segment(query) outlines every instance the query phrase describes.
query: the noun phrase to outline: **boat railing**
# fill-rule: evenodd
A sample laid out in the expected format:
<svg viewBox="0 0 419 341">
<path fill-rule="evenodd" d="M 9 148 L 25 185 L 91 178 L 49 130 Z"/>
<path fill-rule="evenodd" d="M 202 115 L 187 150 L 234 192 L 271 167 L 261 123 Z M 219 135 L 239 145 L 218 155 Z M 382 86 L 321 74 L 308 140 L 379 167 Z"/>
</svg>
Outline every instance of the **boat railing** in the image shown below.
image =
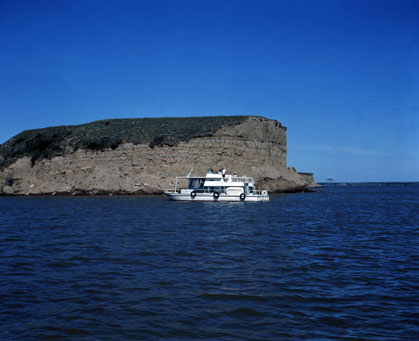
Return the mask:
<svg viewBox="0 0 419 341">
<path fill-rule="evenodd" d="M 230 178 L 229 178 L 231 182 L 241 182 L 254 183 L 254 181 L 253 177 L 242 176 L 240 177 L 234 176 L 230 176 Z"/>
<path fill-rule="evenodd" d="M 204 188 L 206 189 L 196 189 L 190 190 L 190 192 L 194 191 L 197 193 L 214 193 L 214 191 L 216 191 L 220 193 L 227 193 L 226 188 L 220 188 L 213 190 L 215 189 Z M 182 193 L 181 189 L 165 189 L 164 192 L 166 194 L 178 194 Z M 254 195 L 266 195 L 269 193 L 265 190 L 255 190 L 255 189 L 250 192 L 250 193 Z"/>
<path fill-rule="evenodd" d="M 182 191 L 179 189 L 166 189 L 165 188 L 164 193 L 171 194 L 179 193 Z"/>
<path fill-rule="evenodd" d="M 265 190 L 253 190 L 253 193 L 257 195 L 267 195 L 268 192 Z"/>
</svg>

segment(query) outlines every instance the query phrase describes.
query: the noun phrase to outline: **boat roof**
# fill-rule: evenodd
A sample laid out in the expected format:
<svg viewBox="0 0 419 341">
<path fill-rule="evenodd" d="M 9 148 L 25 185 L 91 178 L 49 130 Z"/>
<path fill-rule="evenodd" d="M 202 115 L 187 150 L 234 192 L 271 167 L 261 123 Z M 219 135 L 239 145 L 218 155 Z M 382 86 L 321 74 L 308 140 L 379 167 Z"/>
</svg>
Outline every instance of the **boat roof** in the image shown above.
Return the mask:
<svg viewBox="0 0 419 341">
<path fill-rule="evenodd" d="M 208 173 L 207 172 L 206 177 L 211 178 L 221 178 L 222 176 L 222 174 L 214 173 Z"/>
<path fill-rule="evenodd" d="M 207 177 L 203 176 L 177 176 L 177 178 L 184 179 L 204 179 Z"/>
<path fill-rule="evenodd" d="M 222 174 L 218 173 L 208 173 L 204 176 L 192 176 L 188 175 L 184 176 L 178 176 L 175 178 L 180 179 L 193 179 L 212 180 L 223 181 L 223 177 Z M 254 178 L 243 175 L 245 176 L 238 176 L 236 175 L 232 176 L 231 174 L 225 174 L 225 179 L 228 179 L 227 183 L 228 182 L 234 182 L 238 183 L 241 182 L 245 182 L 254 183 Z"/>
</svg>

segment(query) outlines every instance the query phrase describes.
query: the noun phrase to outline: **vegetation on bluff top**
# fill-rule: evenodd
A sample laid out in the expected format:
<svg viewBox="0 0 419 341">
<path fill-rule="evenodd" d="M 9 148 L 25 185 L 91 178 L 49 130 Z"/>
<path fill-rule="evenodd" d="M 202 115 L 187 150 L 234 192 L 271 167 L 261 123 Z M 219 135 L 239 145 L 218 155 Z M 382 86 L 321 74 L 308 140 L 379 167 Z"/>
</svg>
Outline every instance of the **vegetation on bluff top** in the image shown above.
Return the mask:
<svg viewBox="0 0 419 341">
<path fill-rule="evenodd" d="M 79 149 L 94 150 L 114 149 L 124 142 L 130 142 L 134 144 L 142 144 L 147 143 L 152 148 L 165 145 L 173 146 L 183 141 L 187 141 L 196 137 L 210 136 L 222 127 L 228 125 L 236 125 L 242 123 L 249 116 L 215 116 L 209 117 L 163 118 L 117 119 L 97 121 L 85 124 L 72 126 L 60 126 L 24 131 L 13 137 L 0 146 L 0 169 L 7 167 L 18 159 L 25 156 L 31 157 L 32 165 L 38 160 L 68 154 Z"/>
</svg>

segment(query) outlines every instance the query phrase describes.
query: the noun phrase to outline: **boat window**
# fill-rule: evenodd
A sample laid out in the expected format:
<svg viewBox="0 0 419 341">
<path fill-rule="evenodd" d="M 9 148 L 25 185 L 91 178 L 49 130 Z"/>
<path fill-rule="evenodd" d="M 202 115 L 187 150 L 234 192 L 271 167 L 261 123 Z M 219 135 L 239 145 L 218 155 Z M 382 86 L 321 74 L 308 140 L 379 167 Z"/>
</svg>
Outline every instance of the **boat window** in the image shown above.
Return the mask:
<svg viewBox="0 0 419 341">
<path fill-rule="evenodd" d="M 205 180 L 204 178 L 190 178 L 188 184 L 188 189 L 196 189 L 203 188 Z"/>
<path fill-rule="evenodd" d="M 249 186 L 249 193 L 253 193 L 253 187 Z"/>
</svg>

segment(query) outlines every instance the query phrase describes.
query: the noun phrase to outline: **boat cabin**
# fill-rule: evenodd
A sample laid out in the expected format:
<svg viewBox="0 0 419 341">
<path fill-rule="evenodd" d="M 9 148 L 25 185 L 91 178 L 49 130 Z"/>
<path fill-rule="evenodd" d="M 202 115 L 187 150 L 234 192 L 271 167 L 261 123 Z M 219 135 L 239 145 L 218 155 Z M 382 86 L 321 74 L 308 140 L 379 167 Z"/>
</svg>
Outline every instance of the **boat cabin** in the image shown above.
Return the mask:
<svg viewBox="0 0 419 341">
<path fill-rule="evenodd" d="M 242 193 L 249 194 L 253 193 L 253 182 L 249 182 L 250 178 L 234 178 L 230 176 L 226 176 L 224 179 L 221 174 L 207 174 L 207 177 L 188 177 L 187 189 L 195 191 L 197 193 L 210 193 L 214 192 L 234 194 L 236 193 L 240 194 Z M 246 180 L 248 181 L 241 181 Z"/>
</svg>

